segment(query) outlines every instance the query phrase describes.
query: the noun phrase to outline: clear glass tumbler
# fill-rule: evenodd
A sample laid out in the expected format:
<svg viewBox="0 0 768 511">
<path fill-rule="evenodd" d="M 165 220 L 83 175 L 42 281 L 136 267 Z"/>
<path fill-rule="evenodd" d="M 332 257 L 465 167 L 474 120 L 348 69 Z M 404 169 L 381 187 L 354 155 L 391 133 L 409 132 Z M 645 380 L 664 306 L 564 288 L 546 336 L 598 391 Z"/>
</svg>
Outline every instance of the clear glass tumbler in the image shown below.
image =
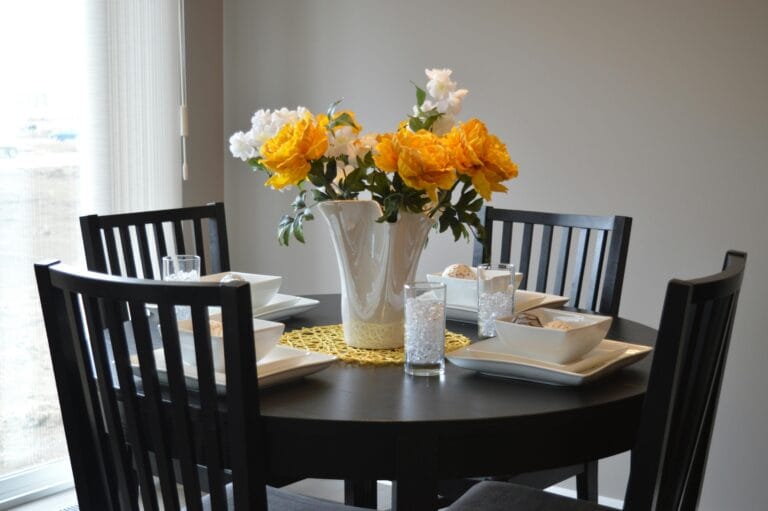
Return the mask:
<svg viewBox="0 0 768 511">
<path fill-rule="evenodd" d="M 478 288 L 478 337 L 482 339 L 496 336 L 495 319 L 512 316 L 514 312 L 515 270 L 512 264 L 498 263 L 500 264 L 486 264 L 478 266 L 477 270 Z"/>
<path fill-rule="evenodd" d="M 174 255 L 164 256 L 162 260 L 163 265 L 162 272 L 163 280 L 174 281 L 198 281 L 200 277 L 201 261 L 199 256 L 195 255 Z"/>
<path fill-rule="evenodd" d="M 182 254 L 180 255 L 174 255 L 164 256 L 162 260 L 162 272 L 163 280 L 170 281 L 186 281 L 191 282 L 200 280 L 201 260 L 199 256 Z M 177 320 L 187 320 L 191 318 L 191 309 L 187 306 L 175 306 Z"/>
<path fill-rule="evenodd" d="M 405 331 L 404 340 L 405 362 L 405 373 L 416 376 L 433 376 L 444 373 L 445 355 L 445 335 L 446 287 L 444 283 L 417 282 L 404 285 L 405 315 Z"/>
</svg>

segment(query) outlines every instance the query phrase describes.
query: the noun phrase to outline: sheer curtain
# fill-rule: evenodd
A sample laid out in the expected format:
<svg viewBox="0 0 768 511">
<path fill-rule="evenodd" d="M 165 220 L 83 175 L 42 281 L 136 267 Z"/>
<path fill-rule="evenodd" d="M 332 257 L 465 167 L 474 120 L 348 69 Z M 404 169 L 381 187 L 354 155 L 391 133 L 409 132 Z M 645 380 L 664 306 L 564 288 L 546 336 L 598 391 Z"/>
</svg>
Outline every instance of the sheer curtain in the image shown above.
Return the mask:
<svg viewBox="0 0 768 511">
<path fill-rule="evenodd" d="M 86 0 L 86 22 L 88 61 L 84 142 L 90 146 L 84 148 L 82 208 L 100 214 L 182 206 L 181 165 L 178 109 L 180 100 L 178 0 Z"/>
<path fill-rule="evenodd" d="M 4 257 L 4 268 L 0 275 L 0 510 L 71 487 L 71 475 L 33 270 L 33 263 L 51 257 L 73 265 L 84 266 L 78 216 L 181 206 L 181 165 L 178 105 L 180 96 L 178 0 L 81 0 L 61 3 L 56 0 L 30 0 L 23 2 L 0 2 L 0 54 L 8 65 L 0 86 L 0 135 L 7 130 L 12 141 L 19 144 L 18 154 L 0 159 L 0 252 Z"/>
</svg>

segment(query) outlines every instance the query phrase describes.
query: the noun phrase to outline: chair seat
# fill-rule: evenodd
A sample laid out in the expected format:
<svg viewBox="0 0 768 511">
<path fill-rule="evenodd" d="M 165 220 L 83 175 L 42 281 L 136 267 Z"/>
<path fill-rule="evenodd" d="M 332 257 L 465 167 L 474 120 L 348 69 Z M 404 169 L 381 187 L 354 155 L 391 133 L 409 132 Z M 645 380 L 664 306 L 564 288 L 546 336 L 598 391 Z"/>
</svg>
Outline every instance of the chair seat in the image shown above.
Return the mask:
<svg viewBox="0 0 768 511">
<path fill-rule="evenodd" d="M 528 511 L 586 511 L 609 510 L 614 509 L 586 501 L 569 498 L 528 487 L 509 483 L 490 481 L 484 481 L 474 486 L 447 509 L 451 511 L 507 511 L 517 509 Z"/>
<path fill-rule="evenodd" d="M 317 498 L 306 496 L 272 487 L 267 485 L 267 491 L 268 507 L 269 511 L 364 511 L 363 508 L 359 508 Z M 230 511 L 234 511 L 233 496 L 233 489 L 232 484 L 227 484 L 225 488 L 227 497 L 228 507 Z M 205 511 L 211 511 L 211 504 L 209 496 L 205 496 L 202 500 L 202 509 Z"/>
</svg>

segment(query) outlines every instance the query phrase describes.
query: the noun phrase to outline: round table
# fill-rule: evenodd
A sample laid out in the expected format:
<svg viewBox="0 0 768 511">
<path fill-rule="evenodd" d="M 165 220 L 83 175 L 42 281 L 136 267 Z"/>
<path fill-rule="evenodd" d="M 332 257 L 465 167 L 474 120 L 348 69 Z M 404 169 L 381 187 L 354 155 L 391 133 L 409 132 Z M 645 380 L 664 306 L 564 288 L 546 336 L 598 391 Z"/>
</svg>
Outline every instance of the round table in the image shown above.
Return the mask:
<svg viewBox="0 0 768 511">
<path fill-rule="evenodd" d="M 448 364 L 442 377 L 416 377 L 405 375 L 402 366 L 363 366 L 339 362 L 303 379 L 261 391 L 261 410 L 269 447 L 268 471 L 274 479 L 313 477 L 363 481 L 380 479 L 393 480 L 393 509 L 436 509 L 437 481 L 461 477 L 511 474 L 581 463 L 626 451 L 633 446 L 652 357 L 647 358 L 587 386 L 560 387 L 485 376 Z M 339 295 L 318 295 L 319 307 L 286 321 L 286 329 L 340 323 Z M 655 341 L 656 330 L 628 320 L 615 318 L 608 336 L 613 339 L 649 345 Z M 476 339 L 476 326 L 449 321 L 446 328 Z"/>
</svg>

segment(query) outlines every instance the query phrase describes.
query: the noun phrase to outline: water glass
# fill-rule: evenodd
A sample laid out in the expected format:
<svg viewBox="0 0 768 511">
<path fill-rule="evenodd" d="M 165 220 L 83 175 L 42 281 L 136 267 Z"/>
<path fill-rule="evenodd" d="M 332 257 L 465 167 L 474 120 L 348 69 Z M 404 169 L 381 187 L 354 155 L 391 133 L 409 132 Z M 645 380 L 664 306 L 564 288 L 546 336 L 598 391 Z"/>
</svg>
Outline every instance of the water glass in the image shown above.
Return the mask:
<svg viewBox="0 0 768 511">
<path fill-rule="evenodd" d="M 404 285 L 405 315 L 405 332 L 404 339 L 405 361 L 405 373 L 416 376 L 432 376 L 439 375 L 444 372 L 445 344 L 445 331 L 446 287 L 444 283 L 416 282 Z"/>
<path fill-rule="evenodd" d="M 185 255 L 174 255 L 164 256 L 162 260 L 163 265 L 162 272 L 163 280 L 174 281 L 198 281 L 200 278 L 201 261 L 199 256 L 195 255 Z"/>
<path fill-rule="evenodd" d="M 170 281 L 186 281 L 191 282 L 200 280 L 201 260 L 199 256 L 182 254 L 180 255 L 174 255 L 164 256 L 162 260 L 162 274 L 163 280 Z M 187 320 L 191 318 L 191 309 L 187 306 L 175 306 L 177 320 Z"/>
<path fill-rule="evenodd" d="M 480 339 L 484 339 L 496 336 L 495 319 L 512 316 L 514 312 L 515 270 L 512 264 L 501 263 L 499 264 L 487 264 L 481 265 L 477 268 L 478 298 L 478 335 Z"/>
</svg>

